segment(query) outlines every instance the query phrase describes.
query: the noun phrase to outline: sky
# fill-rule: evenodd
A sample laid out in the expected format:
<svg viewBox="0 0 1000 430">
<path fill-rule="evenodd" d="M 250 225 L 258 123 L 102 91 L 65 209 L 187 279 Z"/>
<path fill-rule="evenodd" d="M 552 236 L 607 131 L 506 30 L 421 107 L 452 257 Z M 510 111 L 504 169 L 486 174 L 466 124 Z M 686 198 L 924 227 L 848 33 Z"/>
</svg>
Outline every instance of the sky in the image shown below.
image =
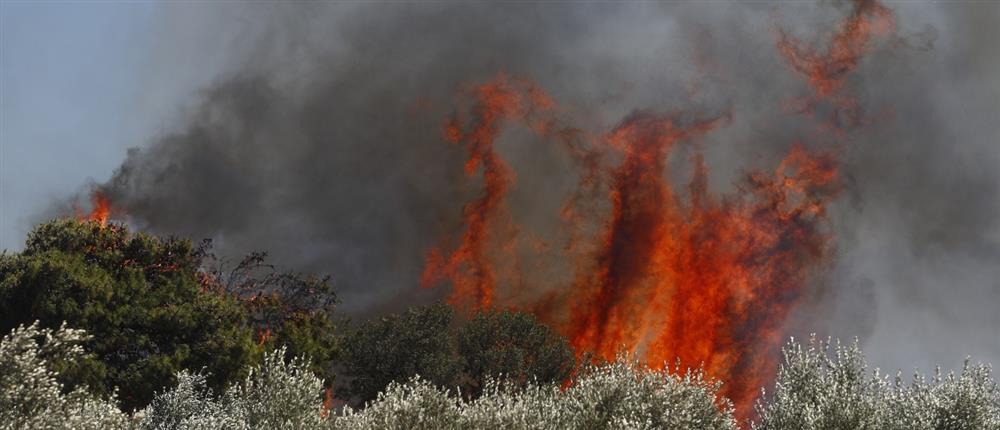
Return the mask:
<svg viewBox="0 0 1000 430">
<path fill-rule="evenodd" d="M 399 95 L 420 95 L 447 104 L 456 85 L 495 74 L 500 67 L 527 73 L 561 99 L 606 110 L 594 117 L 613 122 L 637 106 L 670 109 L 690 87 L 692 45 L 710 57 L 708 83 L 700 87 L 703 106 L 732 105 L 737 112 L 733 123 L 716 134 L 707 154 L 715 164 L 713 183 L 728 183 L 745 161 L 776 156 L 792 129 L 759 130 L 758 125 L 774 118 L 762 107 L 802 85 L 775 54 L 771 30 L 780 7 L 781 19 L 799 31 L 829 23 L 838 2 L 761 2 L 726 8 L 726 2 L 636 2 L 621 10 L 596 1 L 581 7 L 520 5 L 493 10 L 487 3 L 447 10 L 448 1 L 405 7 L 393 2 L 367 7 L 361 3 L 255 2 L 248 8 L 234 2 L 24 2 L 0 1 L 0 248 L 17 252 L 31 226 L 59 210 L 52 207 L 96 184 L 123 185 L 123 195 L 145 205 L 135 211 L 152 231 L 213 238 L 239 251 L 266 249 L 300 269 L 333 273 L 351 300 L 406 302 L 423 262 L 423 250 L 439 236 L 440 219 L 459 213 L 461 190 L 444 183 L 454 178 L 430 166 L 461 164 L 459 158 L 439 147 L 439 115 L 383 121 L 413 112 L 412 100 Z M 857 183 L 835 211 L 842 220 L 838 263 L 829 280 L 842 293 L 826 302 L 837 335 L 861 337 L 874 362 L 887 367 L 958 365 L 965 354 L 1000 363 L 1000 221 L 1000 149 L 1000 57 L 996 45 L 1000 13 L 985 2 L 965 2 L 950 8 L 934 2 L 895 2 L 901 33 L 897 48 L 872 56 L 857 74 L 863 101 L 895 107 L 898 121 L 865 137 L 849 155 L 848 174 Z M 534 194 L 542 197 L 561 184 L 555 179 L 545 154 L 513 152 L 521 183 L 545 183 Z M 160 187 L 156 175 L 167 165 L 189 175 Z M 366 157 L 381 157 L 384 163 L 372 169 Z M 782 142 L 762 145 L 745 135 Z"/>
<path fill-rule="evenodd" d="M 0 5 L 0 85 L 2 89 L 0 156 L 0 248 L 18 250 L 30 225 L 29 215 L 39 211 L 53 199 L 91 180 L 106 180 L 139 131 L 131 125 L 144 118 L 136 108 L 141 97 L 137 78 L 142 59 L 142 46 L 149 43 L 144 27 L 149 25 L 151 8 L 148 3 L 4 2 Z"/>
<path fill-rule="evenodd" d="M 204 38 L 184 39 L 184 27 L 164 28 L 162 6 L 150 1 L 4 1 L 0 3 L 0 173 L 0 248 L 15 251 L 21 248 L 26 234 L 52 203 L 92 183 L 107 181 L 130 147 L 140 146 L 178 115 L 185 102 L 219 71 L 212 59 L 223 59 L 222 49 Z M 164 47 L 163 33 L 173 34 L 169 47 Z"/>
</svg>

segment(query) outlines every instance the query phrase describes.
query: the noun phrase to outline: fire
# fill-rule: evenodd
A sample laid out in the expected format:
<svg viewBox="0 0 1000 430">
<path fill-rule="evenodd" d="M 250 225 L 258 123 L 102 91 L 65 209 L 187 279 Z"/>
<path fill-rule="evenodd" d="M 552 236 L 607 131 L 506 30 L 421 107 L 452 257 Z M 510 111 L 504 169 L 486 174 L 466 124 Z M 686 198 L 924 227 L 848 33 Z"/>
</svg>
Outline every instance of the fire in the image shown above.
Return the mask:
<svg viewBox="0 0 1000 430">
<path fill-rule="evenodd" d="M 102 227 L 107 225 L 111 215 L 111 204 L 109 199 L 101 190 L 95 190 L 90 194 L 91 205 L 91 209 L 89 213 L 85 214 L 78 213 L 76 218 L 86 221 L 91 221 L 99 223 Z"/>
<path fill-rule="evenodd" d="M 579 353 L 590 352 L 609 360 L 622 351 L 633 352 L 655 368 L 676 362 L 689 367 L 703 366 L 708 374 L 724 381 L 723 393 L 735 403 L 740 419 L 749 417 L 756 394 L 774 377 L 784 321 L 808 286 L 832 260 L 834 245 L 826 217 L 827 208 L 842 188 L 838 167 L 840 145 L 821 151 L 796 141 L 775 168 L 748 172 L 733 194 L 711 195 L 708 186 L 708 167 L 701 153 L 699 138 L 728 123 L 728 116 L 692 118 L 683 114 L 634 113 L 609 132 L 590 138 L 588 148 L 570 143 L 564 146 L 581 169 L 579 191 L 568 199 L 560 215 L 573 234 L 563 252 L 576 270 L 565 284 L 527 295 L 501 282 L 501 278 L 519 279 L 509 254 L 515 249 L 518 230 L 504 201 L 514 182 L 514 172 L 494 147 L 505 125 L 520 124 L 564 144 L 581 138 L 575 127 L 559 127 L 552 100 L 529 81 L 502 76 L 471 91 L 470 115 L 457 114 L 445 125 L 445 140 L 463 145 L 468 154 L 464 172 L 471 178 L 482 172 L 481 192 L 463 208 L 463 232 L 449 252 L 446 240 L 429 252 L 421 284 L 426 288 L 447 280 L 452 284 L 450 303 L 467 310 L 501 305 L 531 311 L 563 332 Z M 813 49 L 780 30 L 776 47 L 793 71 L 804 77 L 813 94 L 808 104 L 827 103 L 835 113 L 861 119 L 856 101 L 843 91 L 849 74 L 873 47 L 873 38 L 891 33 L 895 26 L 891 11 L 876 2 L 861 0 L 839 26 L 825 50 Z M 668 159 L 679 145 L 693 147 L 690 178 L 683 184 L 670 183 L 666 174 Z M 595 217 L 596 232 L 579 228 L 586 217 Z M 604 199 L 605 211 L 595 211 L 588 195 Z"/>
<path fill-rule="evenodd" d="M 562 136 L 549 116 L 551 106 L 535 87 L 503 76 L 474 90 L 473 119 L 467 125 L 453 118 L 444 131 L 450 141 L 464 144 L 469 154 L 464 172 L 472 177 L 481 166 L 484 178 L 480 194 L 463 209 L 464 231 L 457 246 L 448 254 L 442 245 L 430 250 L 422 283 L 426 287 L 447 279 L 452 283 L 451 304 L 467 309 L 487 308 L 499 304 L 532 311 L 567 335 L 575 349 L 612 360 L 623 349 L 637 354 L 655 368 L 676 360 L 689 367 L 704 366 L 710 375 L 726 380 L 724 392 L 745 414 L 756 393 L 774 375 L 774 354 L 781 341 L 781 326 L 812 273 L 828 261 L 833 242 L 824 228 L 825 207 L 840 190 L 835 153 L 811 151 L 803 145 L 794 145 L 784 160 L 771 172 L 751 172 L 735 196 L 714 197 L 708 193 L 707 168 L 699 151 L 691 160 L 693 173 L 684 190 L 668 182 L 664 174 L 671 151 L 683 142 L 695 140 L 727 122 L 727 117 L 691 120 L 679 115 L 634 114 L 597 141 L 599 148 L 573 154 L 584 167 L 600 169 L 597 175 L 585 168 L 580 187 L 593 187 L 596 180 L 606 189 L 610 212 L 592 246 L 566 249 L 578 268 L 571 282 L 554 292 L 527 301 L 498 289 L 498 274 L 516 269 L 498 263 L 513 247 L 517 235 L 504 202 L 513 180 L 513 172 L 493 148 L 504 121 L 526 124 L 543 135 Z M 580 194 L 569 199 L 561 216 L 571 224 L 590 211 L 579 211 Z M 622 157 L 618 164 L 610 166 L 602 151 L 613 151 Z"/>
<path fill-rule="evenodd" d="M 537 130 L 545 130 L 546 124 L 534 118 L 537 113 L 551 108 L 551 100 L 528 81 L 507 78 L 501 75 L 496 81 L 477 87 L 473 91 L 476 102 L 474 109 L 475 125 L 465 132 L 458 118 L 454 118 L 445 126 L 445 138 L 452 143 L 464 143 L 469 155 L 464 168 L 466 175 L 474 176 L 481 165 L 483 173 L 483 189 L 478 197 L 466 205 L 463 211 L 465 230 L 458 247 L 447 256 L 442 255 L 442 247 L 432 249 L 427 258 L 427 263 L 420 285 L 427 287 L 445 279 L 451 280 L 453 287 L 451 302 L 457 305 L 478 308 L 490 307 L 493 303 L 498 275 L 489 257 L 490 247 L 496 245 L 501 249 L 510 249 L 515 235 L 501 236 L 496 230 L 498 225 L 509 234 L 512 227 L 506 214 L 504 199 L 514 178 L 510 168 L 494 149 L 494 144 L 501 131 L 502 122 L 506 120 L 519 120 L 531 125 Z"/>
</svg>

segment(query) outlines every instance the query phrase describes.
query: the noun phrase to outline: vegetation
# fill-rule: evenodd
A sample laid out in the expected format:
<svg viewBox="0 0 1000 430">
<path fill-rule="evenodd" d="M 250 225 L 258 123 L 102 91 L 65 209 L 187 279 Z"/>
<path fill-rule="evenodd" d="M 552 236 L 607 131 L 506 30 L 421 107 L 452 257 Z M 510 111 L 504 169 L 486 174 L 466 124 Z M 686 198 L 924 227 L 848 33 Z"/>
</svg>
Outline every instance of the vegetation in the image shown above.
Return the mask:
<svg viewBox="0 0 1000 430">
<path fill-rule="evenodd" d="M 122 226 L 58 220 L 36 228 L 22 253 L 0 255 L 0 325 L 6 334 L 0 342 L 0 429 L 264 429 L 711 429 L 796 430 L 1000 430 L 1000 391 L 987 365 L 967 363 L 959 374 L 914 375 L 910 382 L 869 369 L 857 343 L 847 346 L 817 341 L 788 343 L 774 389 L 759 398 L 755 423 L 736 423 L 731 402 L 719 396 L 720 381 L 709 380 L 698 370 L 653 371 L 623 356 L 614 362 L 578 367 L 566 340 L 527 314 L 488 310 L 460 320 L 447 305 L 420 306 L 350 327 L 336 326 L 330 316 L 337 300 L 327 279 L 277 271 L 265 262 L 265 254 L 252 254 L 229 269 L 206 246 L 194 247 L 188 241 L 129 232 Z M 358 406 L 335 409 L 328 388 L 336 372 L 340 380 L 340 397 Z"/>
<path fill-rule="evenodd" d="M 462 368 L 462 362 L 455 352 L 453 339 L 448 330 L 455 316 L 451 308 L 441 304 L 432 306 L 411 308 L 401 314 L 387 316 L 377 320 L 365 322 L 349 334 L 344 341 L 343 356 L 340 364 L 343 368 L 343 376 L 349 379 L 348 384 L 338 391 L 341 397 L 362 403 L 372 400 L 392 382 L 405 381 L 417 374 L 437 386 L 454 387 L 459 384 Z"/>
<path fill-rule="evenodd" d="M 81 386 L 67 392 L 58 379 L 60 369 L 67 369 L 65 365 L 87 357 L 81 345 L 89 337 L 81 330 L 68 329 L 64 326 L 56 330 L 41 328 L 37 323 L 27 327 L 17 327 L 0 340 L 0 429 L 111 429 L 125 427 L 128 417 L 117 408 L 113 394 L 106 399 L 88 392 Z"/>
<path fill-rule="evenodd" d="M 64 323 L 92 334 L 85 346 L 93 354 L 70 366 L 57 362 L 61 380 L 70 390 L 82 385 L 104 396 L 117 389 L 122 407 L 127 411 L 147 405 L 156 392 L 172 384 L 174 374 L 183 369 L 207 369 L 207 384 L 217 390 L 240 378 L 264 351 L 285 343 L 293 353 L 315 357 L 314 371 L 326 371 L 335 352 L 334 331 L 325 308 L 309 307 L 294 300 L 296 291 L 328 287 L 324 282 L 305 281 L 292 275 L 254 276 L 262 261 L 257 255 L 248 261 L 257 265 L 242 263 L 223 281 L 219 273 L 205 268 L 206 247 L 195 248 L 190 241 L 174 238 L 162 239 L 142 233 L 131 233 L 124 226 L 66 220 L 43 223 L 30 234 L 23 252 L 16 254 L 0 254 L 0 328 L 3 332 L 38 321 L 41 327 L 56 328 Z"/>
<path fill-rule="evenodd" d="M 6 331 L 38 320 L 42 327 L 55 328 L 66 322 L 71 327 L 84 329 L 93 336 L 85 344 L 94 357 L 73 371 L 63 373 L 63 382 L 72 388 L 85 384 L 102 394 L 107 394 L 118 388 L 123 408 L 130 409 L 143 406 L 151 400 L 155 392 L 170 383 L 175 372 L 187 368 L 207 368 L 213 373 L 209 383 L 217 388 L 236 378 L 255 358 L 255 345 L 238 302 L 228 296 L 206 292 L 198 276 L 199 259 L 190 242 L 173 238 L 162 240 L 142 233 L 132 234 L 123 227 L 113 225 L 104 227 L 97 223 L 64 220 L 42 224 L 30 234 L 23 253 L 0 256 L 0 330 Z"/>
<path fill-rule="evenodd" d="M 58 363 L 86 356 L 80 345 L 87 337 L 81 330 L 41 328 L 37 325 L 16 328 L 0 342 L 0 428 L 219 429 L 478 429 L 737 429 L 730 404 L 718 396 L 719 382 L 707 381 L 699 371 L 675 372 L 653 371 L 622 357 L 617 362 L 585 367 L 565 391 L 556 384 L 512 384 L 500 379 L 488 379 L 479 397 L 468 400 L 417 376 L 405 382 L 392 382 L 375 400 L 359 411 L 347 407 L 341 415 L 331 413 L 321 397 L 322 380 L 310 372 L 307 360 L 285 358 L 287 352 L 279 349 L 270 353 L 240 381 L 216 395 L 207 384 L 207 375 L 182 370 L 176 374 L 177 386 L 158 394 L 149 406 L 131 415 L 118 411 L 113 395 L 106 398 L 87 393 L 81 387 L 66 393 L 56 379 Z M 987 366 L 967 365 L 960 375 L 936 376 L 928 383 L 918 374 L 910 384 L 874 373 L 867 377 L 863 357 L 857 346 L 836 348 L 832 357 L 827 344 L 812 341 L 807 348 L 793 341 L 785 348 L 785 359 L 772 400 L 759 403 L 761 421 L 751 424 L 754 429 L 794 430 L 803 429 L 849 430 L 860 429 L 995 430 L 1000 428 L 1000 394 Z"/>
<path fill-rule="evenodd" d="M 373 400 L 392 383 L 403 383 L 418 374 L 423 382 L 442 388 L 460 392 L 467 397 L 476 397 L 490 379 L 502 377 L 508 385 L 521 387 L 529 383 L 556 384 L 565 382 L 575 367 L 575 357 L 566 339 L 539 322 L 531 315 L 508 311 L 487 310 L 476 314 L 464 323 L 457 323 L 454 312 L 449 306 L 438 304 L 430 306 L 410 308 L 402 313 L 362 323 L 344 338 L 340 363 L 342 376 L 350 381 L 337 392 L 344 398 L 353 400 L 356 405 Z"/>
<path fill-rule="evenodd" d="M 538 321 L 530 314 L 489 310 L 476 315 L 459 330 L 457 337 L 458 351 L 465 361 L 467 373 L 470 379 L 469 392 L 477 392 L 483 388 L 488 378 L 502 377 L 510 384 L 522 386 L 530 382 L 545 384 L 562 382 L 568 379 L 575 365 L 574 354 L 566 339 Z"/>
<path fill-rule="evenodd" d="M 769 401 L 759 403 L 757 407 L 761 420 L 752 427 L 756 430 L 812 429 L 907 430 L 952 430 L 965 429 L 1000 430 L 1000 392 L 988 365 L 966 363 L 960 374 L 936 375 L 930 380 L 917 372 L 907 385 L 899 373 L 892 378 L 882 375 L 878 369 L 869 372 L 857 342 L 850 346 L 836 345 L 831 354 L 830 344 L 811 339 L 805 346 L 792 340 L 784 349 L 785 363 L 778 375 L 775 390 Z"/>
</svg>

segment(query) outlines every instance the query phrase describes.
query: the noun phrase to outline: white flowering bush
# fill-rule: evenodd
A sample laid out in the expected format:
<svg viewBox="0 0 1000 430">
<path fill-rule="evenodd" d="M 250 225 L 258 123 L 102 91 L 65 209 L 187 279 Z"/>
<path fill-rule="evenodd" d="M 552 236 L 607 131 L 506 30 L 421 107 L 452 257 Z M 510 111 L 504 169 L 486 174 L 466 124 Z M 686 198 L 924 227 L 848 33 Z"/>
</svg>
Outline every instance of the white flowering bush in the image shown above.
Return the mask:
<svg viewBox="0 0 1000 430">
<path fill-rule="evenodd" d="M 522 386 L 509 384 L 501 380 L 487 379 L 481 396 L 462 409 L 462 428 L 538 429 L 549 428 L 570 428 L 573 418 L 569 412 L 557 402 L 563 394 L 557 385 L 542 385 L 531 383 Z"/>
<path fill-rule="evenodd" d="M 610 429 L 737 430 L 731 403 L 719 395 L 720 382 L 708 381 L 700 371 L 674 372 L 652 370 L 627 357 L 581 370 L 569 387 L 488 379 L 475 399 L 442 388 L 420 377 L 391 385 L 361 410 L 346 407 L 340 415 L 327 416 L 321 396 L 323 382 L 309 371 L 307 359 L 284 360 L 284 348 L 271 353 L 241 381 L 217 394 L 208 389 L 206 374 L 183 371 L 176 374 L 177 386 L 157 395 L 149 406 L 131 416 L 120 411 L 113 396 L 105 399 L 80 389 L 68 390 L 59 383 L 57 370 L 86 355 L 80 344 L 88 338 L 82 330 L 41 328 L 37 325 L 17 327 L 0 341 L 0 429 L 96 429 L 191 430 L 230 429 L 449 430 Z M 917 373 L 908 382 L 898 374 L 891 378 L 869 369 L 858 345 L 833 345 L 813 339 L 804 346 L 793 339 L 784 349 L 784 358 L 773 393 L 767 393 L 757 402 L 758 419 L 748 426 L 754 430 L 1000 430 L 1000 391 L 988 365 L 966 363 L 960 373 L 927 377 Z"/>
<path fill-rule="evenodd" d="M 447 391 L 439 388 L 417 376 L 404 384 L 392 382 L 377 398 L 362 410 L 357 411 L 347 407 L 342 416 L 334 419 L 333 428 L 340 430 L 366 430 L 371 429 L 404 430 L 411 429 L 415 430 L 456 429 L 460 428 L 460 422 L 462 406 L 461 402 Z"/>
<path fill-rule="evenodd" d="M 881 374 L 878 369 L 869 371 L 856 340 L 850 347 L 838 344 L 831 350 L 831 343 L 813 339 L 805 346 L 793 340 L 784 348 L 784 364 L 779 371 L 774 391 L 770 398 L 765 394 L 756 406 L 760 419 L 751 426 L 756 430 L 1000 430 L 1000 390 L 992 377 L 990 366 L 981 364 L 972 365 L 967 361 L 961 373 L 941 377 L 940 372 L 929 382 L 917 372 L 910 383 L 904 383 L 899 373 L 891 379 Z"/>
<path fill-rule="evenodd" d="M 320 428 L 324 423 L 321 395 L 322 381 L 308 370 L 308 360 L 302 359 L 284 360 L 286 349 L 282 348 L 265 355 L 262 365 L 254 368 L 244 380 L 228 389 L 217 399 L 207 387 L 205 376 L 181 371 L 177 376 L 178 386 L 156 396 L 149 407 L 137 414 L 140 428 L 153 430 L 180 429 L 186 430 L 215 429 L 301 429 Z"/>
<path fill-rule="evenodd" d="M 80 387 L 64 394 L 64 386 L 57 380 L 56 363 L 70 363 L 83 357 L 85 353 L 81 345 L 87 338 L 85 331 L 69 329 L 64 325 L 57 330 L 42 328 L 36 322 L 28 327 L 18 326 L 0 340 L 0 429 L 115 429 L 126 428 L 129 423 L 127 415 L 119 411 L 114 398 L 104 399 L 94 396 Z"/>
<path fill-rule="evenodd" d="M 467 403 L 418 378 L 406 384 L 394 384 L 363 411 L 348 411 L 333 424 L 338 429 L 576 429 L 676 429 L 733 430 L 737 428 L 729 402 L 717 396 L 719 384 L 706 381 L 700 372 L 689 372 L 682 376 L 643 367 L 624 356 L 614 363 L 588 368 L 565 391 L 554 385 L 531 384 L 522 388 L 496 381 L 488 382 L 482 396 Z"/>
<path fill-rule="evenodd" d="M 242 382 L 227 390 L 222 401 L 229 409 L 241 411 L 248 426 L 255 429 L 298 429 L 319 427 L 325 420 L 322 400 L 323 382 L 309 370 L 310 362 L 307 358 L 295 358 L 287 362 L 283 359 L 287 350 L 283 347 L 265 355 L 262 365 L 251 370 L 249 375 Z"/>
<path fill-rule="evenodd" d="M 720 383 L 707 381 L 702 372 L 689 370 L 684 375 L 646 368 L 622 356 L 616 362 L 592 368 L 584 372 L 566 392 L 562 404 L 572 418 L 571 427 L 583 429 L 700 429 L 710 430 L 737 429 L 730 401 L 717 396 Z"/>
<path fill-rule="evenodd" d="M 176 375 L 177 383 L 176 387 L 156 396 L 149 406 L 136 414 L 139 429 L 147 429 L 166 430 L 171 429 L 186 430 L 233 429 L 248 429 L 245 411 L 239 408 L 231 408 L 223 402 L 217 401 L 208 387 L 205 375 L 181 371 Z"/>
</svg>

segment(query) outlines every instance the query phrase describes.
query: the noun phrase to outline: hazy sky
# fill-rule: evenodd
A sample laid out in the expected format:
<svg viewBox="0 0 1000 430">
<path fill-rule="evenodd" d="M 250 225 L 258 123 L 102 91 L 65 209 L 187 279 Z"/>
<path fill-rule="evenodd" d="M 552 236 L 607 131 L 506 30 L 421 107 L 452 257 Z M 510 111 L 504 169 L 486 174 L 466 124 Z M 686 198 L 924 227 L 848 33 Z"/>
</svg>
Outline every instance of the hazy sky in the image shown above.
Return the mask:
<svg viewBox="0 0 1000 430">
<path fill-rule="evenodd" d="M 18 250 L 39 213 L 54 201 L 62 199 L 92 181 L 105 182 L 126 155 L 126 148 L 140 146 L 173 118 L 187 100 L 219 71 L 211 58 L 222 60 L 222 53 L 206 58 L 215 48 L 201 35 L 186 41 L 184 28 L 163 29 L 162 5 L 144 1 L 5 1 L 0 2 L 0 175 L 0 249 Z M 166 33 L 175 35 L 169 44 L 156 36 Z"/>
<path fill-rule="evenodd" d="M 142 114 L 136 109 L 141 92 L 137 85 L 143 45 L 148 43 L 149 34 L 143 29 L 150 24 L 150 4 L 59 2 L 4 2 L 0 4 L 0 58 L 0 84 L 2 91 L 0 154 L 0 248 L 19 249 L 30 224 L 27 217 L 55 198 L 77 188 L 89 178 L 105 180 L 136 137 L 135 122 Z"/>
</svg>

